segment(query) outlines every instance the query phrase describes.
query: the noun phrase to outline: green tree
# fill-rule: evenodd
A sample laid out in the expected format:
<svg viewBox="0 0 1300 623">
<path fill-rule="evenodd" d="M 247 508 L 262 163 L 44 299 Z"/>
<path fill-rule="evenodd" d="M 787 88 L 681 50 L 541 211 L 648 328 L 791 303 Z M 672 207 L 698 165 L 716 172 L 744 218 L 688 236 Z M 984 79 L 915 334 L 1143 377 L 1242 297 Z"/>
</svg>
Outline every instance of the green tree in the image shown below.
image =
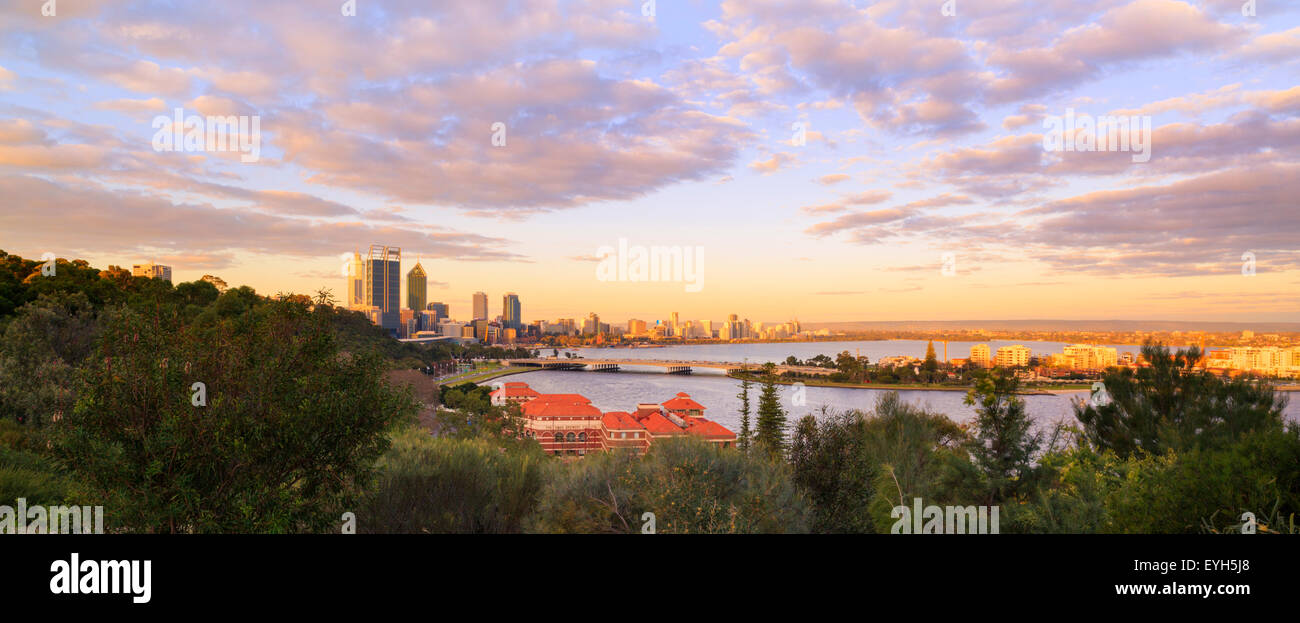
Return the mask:
<svg viewBox="0 0 1300 623">
<path fill-rule="evenodd" d="M 933 382 L 937 376 L 939 367 L 932 339 L 927 344 L 926 356 L 922 368 L 929 382 Z"/>
<path fill-rule="evenodd" d="M 787 415 L 781 403 L 775 375 L 775 365 L 769 362 L 762 368 L 764 373 L 757 411 L 756 429 L 754 442 L 770 457 L 779 458 L 783 457 L 786 446 L 785 431 L 787 420 Z"/>
<path fill-rule="evenodd" d="M 389 424 L 414 416 L 417 406 L 409 395 L 392 389 L 383 379 L 386 365 L 374 352 L 340 353 L 327 319 L 296 303 L 272 302 L 209 327 L 180 324 L 177 315 L 164 312 L 149 316 L 126 310 L 107 323 L 97 353 L 87 362 L 87 383 L 73 412 L 53 426 L 53 452 L 110 511 L 105 523 L 133 532 L 274 532 L 322 530 L 338 521 L 338 512 L 352 508 L 358 487 L 368 479 L 373 462 L 387 448 Z"/>
<path fill-rule="evenodd" d="M 739 449 L 743 452 L 748 453 L 752 444 L 750 391 L 752 383 L 746 374 L 742 374 L 741 381 L 741 390 L 737 397 L 741 402 L 741 423 L 737 443 Z"/>
<path fill-rule="evenodd" d="M 1195 347 L 1171 353 L 1164 345 L 1147 343 L 1142 349 L 1142 355 L 1149 365 L 1138 369 L 1111 369 L 1104 374 L 1102 381 L 1104 393 L 1098 392 L 1087 402 L 1076 403 L 1074 410 L 1088 441 L 1101 449 L 1111 449 L 1123 458 L 1139 452 L 1160 453 L 1170 450 L 1223 446 L 1252 431 L 1282 429 L 1285 399 L 1268 385 L 1242 378 L 1227 379 L 1193 368 L 1204 355 Z"/>
<path fill-rule="evenodd" d="M 80 383 L 78 368 L 93 350 L 99 331 L 98 316 L 88 297 L 81 292 L 41 294 L 36 300 L 22 306 L 0 334 L 0 418 L 7 418 L 32 426 L 41 426 L 70 412 L 77 399 Z"/>
<path fill-rule="evenodd" d="M 1033 462 L 1036 454 L 1043 446 L 1043 434 L 1034 431 L 1023 401 L 1016 394 L 1019 388 L 1018 379 L 1009 371 L 997 368 L 977 377 L 974 387 L 966 394 L 965 403 L 976 407 L 975 430 L 969 449 L 975 464 L 987 480 L 987 494 L 989 503 L 1009 500 L 1032 486 Z"/>
<path fill-rule="evenodd" d="M 872 412 L 833 413 L 825 410 L 818 416 L 806 416 L 800 420 L 791 442 L 790 458 L 795 480 L 809 500 L 813 511 L 813 528 L 816 532 L 839 533 L 885 532 L 891 527 L 890 511 L 898 504 L 909 505 L 914 496 L 940 503 L 950 497 L 944 486 L 948 465 L 956 459 L 964 460 L 965 431 L 943 415 L 931 413 L 903 402 L 897 392 L 888 392 L 879 397 Z"/>
</svg>

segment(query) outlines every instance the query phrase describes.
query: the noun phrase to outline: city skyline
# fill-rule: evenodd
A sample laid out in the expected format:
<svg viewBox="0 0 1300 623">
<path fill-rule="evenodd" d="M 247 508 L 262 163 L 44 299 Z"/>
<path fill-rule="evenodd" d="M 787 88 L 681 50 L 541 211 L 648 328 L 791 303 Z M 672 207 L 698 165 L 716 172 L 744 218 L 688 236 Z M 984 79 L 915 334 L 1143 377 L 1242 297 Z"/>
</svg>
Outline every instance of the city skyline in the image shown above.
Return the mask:
<svg viewBox="0 0 1300 623">
<path fill-rule="evenodd" d="M 591 310 L 618 323 L 684 309 L 695 320 L 741 313 L 756 321 L 961 320 L 1032 318 L 1300 322 L 1300 111 L 1298 6 L 1269 3 L 1247 16 L 1237 0 L 1048 0 L 1027 11 L 1017 3 L 961 3 L 951 16 L 936 2 L 664 3 L 649 17 L 633 2 L 576 6 L 559 0 L 528 0 L 512 11 L 401 3 L 349 17 L 318 7 L 285 6 L 263 22 L 256 3 L 240 1 L 146 12 L 128 2 L 60 6 L 58 16 L 43 17 L 38 4 L 0 8 L 0 189 L 9 200 L 0 217 L 0 249 L 33 258 L 46 254 L 130 267 L 147 259 L 174 268 L 174 283 L 210 275 L 269 294 L 331 288 L 341 300 L 354 294 L 339 287 L 339 257 L 375 240 L 405 250 L 400 276 L 419 262 L 429 277 L 427 295 L 465 318 L 475 291 L 520 294 L 526 320 L 585 317 Z M 156 121 L 185 115 L 257 117 L 260 130 L 257 154 L 158 147 Z M 677 249 L 703 274 L 694 292 L 689 279 L 602 279 L 602 250 L 624 246 Z M 1109 117 L 1132 122 L 1134 144 L 1101 152 L 1075 134 L 1051 148 L 1053 127 L 1080 129 Z"/>
</svg>

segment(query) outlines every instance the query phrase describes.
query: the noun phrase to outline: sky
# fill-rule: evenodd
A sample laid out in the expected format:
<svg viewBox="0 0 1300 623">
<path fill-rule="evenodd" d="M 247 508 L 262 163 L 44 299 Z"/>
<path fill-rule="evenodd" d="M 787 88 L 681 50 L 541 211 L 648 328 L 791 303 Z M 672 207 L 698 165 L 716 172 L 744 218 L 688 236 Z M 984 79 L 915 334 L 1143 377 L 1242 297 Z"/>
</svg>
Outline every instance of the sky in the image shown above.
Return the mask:
<svg viewBox="0 0 1300 623">
<path fill-rule="evenodd" d="M 519 294 L 525 320 L 599 316 L 618 325 L 630 318 L 724 319 L 731 312 L 756 321 L 942 320 L 1027 318 L 1300 321 L 1300 3 L 1271 0 L 950 0 L 503 1 L 144 2 L 0 0 L 0 249 L 26 257 L 83 258 L 100 267 L 155 261 L 172 266 L 175 283 L 213 274 L 264 293 L 344 291 L 341 254 L 380 244 L 401 247 L 404 273 L 419 260 L 430 276 L 429 299 L 450 303 L 452 317 L 468 318 L 472 293 L 486 291 L 495 314 L 506 291 Z M 200 143 L 167 150 L 175 109 L 187 117 L 235 116 L 258 121 L 257 157 Z M 1150 149 L 1088 151 L 1076 132 L 1073 151 L 1052 142 L 1066 117 L 1150 121 L 1133 135 Z M 645 281 L 635 269 L 608 273 L 621 240 L 629 248 L 673 248 L 695 260 L 681 280 Z"/>
</svg>

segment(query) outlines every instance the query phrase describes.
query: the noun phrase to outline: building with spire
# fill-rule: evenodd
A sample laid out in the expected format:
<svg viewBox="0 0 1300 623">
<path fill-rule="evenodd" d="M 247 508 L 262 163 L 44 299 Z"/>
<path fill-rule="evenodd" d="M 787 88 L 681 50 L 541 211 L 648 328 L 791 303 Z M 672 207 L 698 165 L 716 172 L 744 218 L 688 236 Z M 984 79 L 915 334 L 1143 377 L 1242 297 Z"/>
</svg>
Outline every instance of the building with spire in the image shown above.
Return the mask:
<svg viewBox="0 0 1300 623">
<path fill-rule="evenodd" d="M 422 311 L 426 309 L 427 299 L 427 275 L 418 260 L 416 264 L 407 274 L 407 308 L 416 311 Z"/>
</svg>

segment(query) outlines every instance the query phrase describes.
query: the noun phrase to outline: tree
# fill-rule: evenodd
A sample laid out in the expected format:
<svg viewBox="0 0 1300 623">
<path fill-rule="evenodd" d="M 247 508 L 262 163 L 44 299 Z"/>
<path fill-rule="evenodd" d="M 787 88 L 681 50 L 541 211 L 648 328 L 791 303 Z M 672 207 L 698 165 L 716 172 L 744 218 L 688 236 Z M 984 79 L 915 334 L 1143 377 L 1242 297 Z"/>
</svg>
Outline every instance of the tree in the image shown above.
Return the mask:
<svg viewBox="0 0 1300 623">
<path fill-rule="evenodd" d="M 106 324 L 97 352 L 88 359 L 85 371 L 87 381 L 74 411 L 53 426 L 51 451 L 110 512 L 105 523 L 130 532 L 276 532 L 324 530 L 335 523 L 339 513 L 355 504 L 358 488 L 369 479 L 373 462 L 388 446 L 387 428 L 397 420 L 414 417 L 418 406 L 408 393 L 392 389 L 382 378 L 387 366 L 376 351 L 340 353 L 328 318 L 293 302 L 270 302 L 239 316 L 218 320 L 216 326 L 183 325 L 176 314 L 161 310 L 148 316 L 127 309 Z"/>
<path fill-rule="evenodd" d="M 1023 402 L 1016 394 L 1020 383 L 1013 373 L 999 368 L 979 376 L 965 398 L 966 405 L 976 405 L 975 433 L 970 452 L 976 466 L 980 468 L 987 481 L 987 490 L 990 503 L 1011 499 L 1030 486 L 1029 478 L 1033 473 L 1033 459 L 1043 444 L 1042 433 L 1034 432 Z"/>
<path fill-rule="evenodd" d="M 926 373 L 927 378 L 930 382 L 934 381 L 938 372 L 939 367 L 932 339 L 927 343 L 927 349 L 925 359 L 921 369 Z"/>
<path fill-rule="evenodd" d="M 316 292 L 314 300 L 315 305 L 320 306 L 334 306 L 337 301 L 331 289 L 326 287 L 321 287 Z"/>
<path fill-rule="evenodd" d="M 77 400 L 79 386 L 78 368 L 93 351 L 99 332 L 99 318 L 88 298 L 83 293 L 58 293 L 41 295 L 34 301 L 23 306 L 0 334 L 0 418 L 8 418 L 23 424 L 38 427 L 57 419 L 71 411 Z"/>
<path fill-rule="evenodd" d="M 785 432 L 787 416 L 781 402 L 775 378 L 775 365 L 769 362 L 763 368 L 764 374 L 757 412 L 755 444 L 774 459 L 783 457 L 786 446 Z"/>
<path fill-rule="evenodd" d="M 1174 449 L 1223 446 L 1251 431 L 1282 429 L 1284 398 L 1269 386 L 1241 378 L 1229 380 L 1193 368 L 1202 357 L 1201 351 L 1194 347 L 1171 354 L 1166 346 L 1148 343 L 1142 347 L 1142 356 L 1151 365 L 1138 369 L 1111 369 L 1103 375 L 1104 396 L 1074 406 L 1075 415 L 1082 424 L 1086 439 L 1100 449 L 1111 449 L 1123 458 L 1141 452 L 1159 454 Z"/>
<path fill-rule="evenodd" d="M 741 401 L 741 424 L 737 442 L 738 448 L 743 452 L 748 453 L 752 442 L 751 436 L 750 421 L 751 406 L 750 401 L 750 389 L 752 384 L 747 375 L 742 375 L 741 380 L 741 391 L 737 396 Z"/>
<path fill-rule="evenodd" d="M 813 509 L 813 531 L 831 533 L 885 532 L 892 524 L 890 513 L 894 506 L 910 504 L 913 497 L 921 497 L 941 504 L 947 496 L 940 486 L 946 467 L 965 439 L 965 431 L 943 415 L 931 413 L 903 402 L 896 391 L 879 396 L 872 412 L 834 413 L 824 409 L 819 417 L 807 416 L 801 419 L 791 442 L 790 457 L 796 483 L 809 499 Z"/>
</svg>

